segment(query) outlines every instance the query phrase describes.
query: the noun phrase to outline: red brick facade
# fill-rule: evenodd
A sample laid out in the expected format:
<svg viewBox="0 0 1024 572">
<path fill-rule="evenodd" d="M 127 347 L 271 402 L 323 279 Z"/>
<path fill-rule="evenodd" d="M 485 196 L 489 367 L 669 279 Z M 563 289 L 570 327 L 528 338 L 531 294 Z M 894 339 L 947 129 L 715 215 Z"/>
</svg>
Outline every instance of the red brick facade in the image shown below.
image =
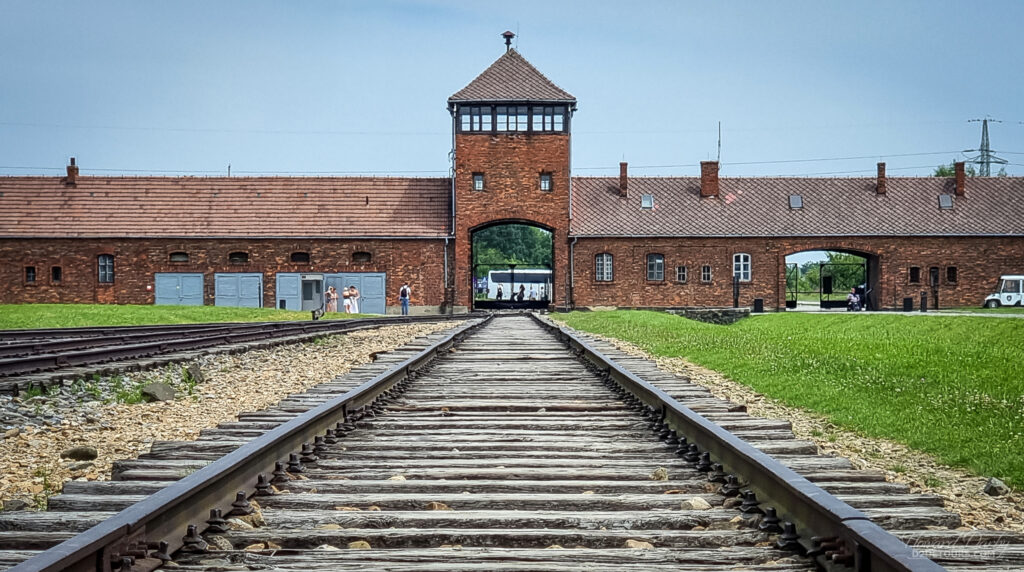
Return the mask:
<svg viewBox="0 0 1024 572">
<path fill-rule="evenodd" d="M 922 291 L 927 292 L 930 307 L 937 291 L 939 307 L 980 306 L 985 296 L 995 290 L 1000 274 L 1020 273 L 1024 267 L 1024 239 L 976 237 L 853 237 L 836 239 L 794 238 L 581 238 L 574 248 L 575 270 L 574 300 L 577 307 L 662 307 L 731 306 L 733 301 L 732 268 L 734 254 L 745 253 L 751 256 L 751 281 L 740 286 L 739 305 L 751 307 L 755 298 L 763 298 L 765 309 L 783 309 L 785 301 L 785 259 L 787 255 L 810 250 L 829 250 L 851 252 L 868 258 L 877 308 L 900 309 L 905 297 L 913 298 L 916 308 Z M 610 283 L 595 280 L 595 256 L 601 252 L 613 255 L 613 279 Z M 665 280 L 647 281 L 646 262 L 648 253 L 664 255 Z M 930 267 L 939 268 L 939 285 L 935 293 L 928 283 Z M 676 268 L 680 266 L 687 266 L 687 281 L 683 283 L 676 281 Z M 711 282 L 701 281 L 701 267 L 711 265 Z M 920 268 L 918 283 L 910 283 L 910 267 Z M 955 267 L 956 282 L 949 282 L 948 267 Z"/>
<path fill-rule="evenodd" d="M 490 134 L 456 134 L 455 164 L 455 229 L 456 307 L 472 307 L 472 264 L 471 255 L 472 231 L 497 221 L 531 223 L 552 231 L 554 246 L 553 305 L 562 305 L 565 300 L 568 262 L 567 241 L 569 222 L 569 135 L 565 133 L 512 133 Z M 552 175 L 551 191 L 540 190 L 541 173 Z M 481 191 L 473 190 L 473 174 L 483 174 L 485 188 Z"/>
<path fill-rule="evenodd" d="M 87 303 L 154 304 L 154 272 L 197 272 L 206 274 L 204 298 L 206 304 L 214 304 L 213 274 L 219 272 L 262 273 L 264 277 L 264 307 L 275 308 L 275 274 L 283 272 L 387 272 L 386 305 L 398 306 L 397 292 L 402 282 L 408 281 L 413 289 L 412 303 L 417 306 L 441 306 L 443 298 L 443 241 L 412 239 L 328 240 L 166 239 L 0 239 L 0 285 L 0 303 Z M 102 254 L 114 255 L 114 282 L 101 284 L 98 279 L 98 257 Z M 248 264 L 231 264 L 228 259 L 231 252 L 246 252 L 250 256 Z M 310 263 L 292 263 L 291 258 L 294 252 L 309 253 Z M 189 262 L 170 262 L 171 252 L 186 252 L 189 256 Z M 360 263 L 352 261 L 355 252 L 371 253 L 370 263 Z M 25 267 L 35 267 L 36 281 L 26 282 Z M 61 281 L 51 281 L 51 268 L 61 267 Z"/>
</svg>

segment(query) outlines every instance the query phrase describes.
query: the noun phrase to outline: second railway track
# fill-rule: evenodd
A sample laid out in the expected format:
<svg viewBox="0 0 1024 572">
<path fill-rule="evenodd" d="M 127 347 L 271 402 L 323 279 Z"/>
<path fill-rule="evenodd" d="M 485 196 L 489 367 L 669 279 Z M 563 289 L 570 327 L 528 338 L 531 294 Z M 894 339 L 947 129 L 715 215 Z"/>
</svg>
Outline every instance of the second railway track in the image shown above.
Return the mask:
<svg viewBox="0 0 1024 572">
<path fill-rule="evenodd" d="M 372 381 L 346 393 L 343 384 L 327 384 L 206 432 L 197 442 L 155 444 L 151 453 L 119 465 L 115 483 L 76 483 L 51 505 L 69 512 L 34 518 L 0 517 L 0 528 L 36 537 L 33 550 L 68 536 L 53 532 L 54 522 L 79 530 L 160 490 L 148 503 L 159 510 L 148 516 L 122 513 L 107 522 L 107 528 L 23 563 L 21 570 L 56 569 L 68 565 L 147 570 L 184 544 L 173 558 L 178 569 L 338 570 L 357 569 L 426 571 L 443 570 L 708 570 L 729 567 L 762 570 L 809 570 L 826 561 L 840 568 L 935 570 L 936 565 L 866 520 L 868 516 L 952 566 L 1013 567 L 1024 565 L 1024 545 L 1018 535 L 979 532 L 972 551 L 958 550 L 957 517 L 943 511 L 937 498 L 913 494 L 870 473 L 853 471 L 845 459 L 817 455 L 814 445 L 794 439 L 786 422 L 753 418 L 695 386 L 649 372 L 656 382 L 688 407 L 619 366 L 596 360 L 597 350 L 585 340 L 569 340 L 570 350 L 558 341 L 567 337 L 525 316 L 496 318 L 456 345 L 444 343 L 436 360 L 405 366 L 409 375 Z M 265 526 L 227 525 L 222 533 L 209 509 L 232 510 L 224 491 L 240 489 L 260 505 Z M 816 524 L 821 530 L 801 530 L 800 549 L 775 527 L 768 506 L 777 507 L 781 518 Z M 706 436 L 723 428 L 755 445 L 730 451 Z M 332 431 L 301 453 L 294 444 L 322 431 L 292 428 L 305 418 Z M 847 501 L 824 495 L 815 508 L 797 501 L 819 489 L 803 477 Z M 256 442 L 267 432 L 292 449 L 256 450 Z M 755 472 L 774 465 L 762 458 L 766 451 L 785 463 L 773 476 Z M 254 466 L 268 479 L 277 460 L 276 492 L 258 481 Z M 721 426 L 717 428 L 684 418 L 693 409 Z M 185 533 L 189 522 L 213 544 L 204 552 L 196 534 Z M 229 481 L 214 485 L 202 480 L 216 472 Z M 725 463 L 735 482 L 708 461 Z M 762 504 L 746 490 L 761 491 Z"/>
</svg>

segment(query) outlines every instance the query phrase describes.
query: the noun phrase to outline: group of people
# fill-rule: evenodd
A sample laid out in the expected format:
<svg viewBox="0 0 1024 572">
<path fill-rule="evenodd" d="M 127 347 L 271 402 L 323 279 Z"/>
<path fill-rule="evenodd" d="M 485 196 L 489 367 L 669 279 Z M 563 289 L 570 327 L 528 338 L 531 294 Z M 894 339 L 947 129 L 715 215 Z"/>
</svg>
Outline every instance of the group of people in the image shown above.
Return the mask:
<svg viewBox="0 0 1024 572">
<path fill-rule="evenodd" d="M 510 303 L 515 301 L 522 302 L 527 296 L 524 284 L 520 284 L 518 292 L 514 292 L 510 295 L 509 299 Z M 495 297 L 495 299 L 500 301 L 504 299 L 504 294 L 502 286 L 498 285 Z M 535 288 L 531 285 L 528 297 L 529 300 L 537 300 L 537 294 Z"/>
<path fill-rule="evenodd" d="M 359 302 L 360 294 L 355 285 L 343 288 L 340 296 L 343 301 L 344 312 L 352 314 L 359 313 Z M 326 312 L 338 312 L 338 304 L 339 294 L 334 286 L 330 286 L 326 294 Z"/>
<path fill-rule="evenodd" d="M 359 304 L 360 294 L 358 289 L 354 285 L 343 288 L 340 297 L 343 301 L 344 312 L 354 314 L 359 312 Z M 406 281 L 402 286 L 399 292 L 399 298 L 401 305 L 401 315 L 409 315 L 409 304 L 411 296 L 411 289 Z M 326 312 L 338 312 L 338 304 L 339 294 L 334 286 L 330 286 L 327 291 L 325 298 L 326 304 Z"/>
</svg>

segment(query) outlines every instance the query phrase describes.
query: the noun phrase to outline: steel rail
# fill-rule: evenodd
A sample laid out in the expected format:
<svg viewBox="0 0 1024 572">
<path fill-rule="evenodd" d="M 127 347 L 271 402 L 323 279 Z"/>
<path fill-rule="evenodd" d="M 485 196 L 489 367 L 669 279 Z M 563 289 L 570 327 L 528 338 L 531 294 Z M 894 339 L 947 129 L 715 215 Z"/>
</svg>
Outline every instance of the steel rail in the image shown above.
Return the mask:
<svg viewBox="0 0 1024 572">
<path fill-rule="evenodd" d="M 145 547 L 161 541 L 168 542 L 169 554 L 180 548 L 188 525 L 205 523 L 211 509 L 219 508 L 227 514 L 238 492 L 244 492 L 248 498 L 255 492 L 258 475 L 271 473 L 278 462 L 287 461 L 289 456 L 348 416 L 349 412 L 373 402 L 384 392 L 406 379 L 471 332 L 487 323 L 491 316 L 478 321 L 463 324 L 434 344 L 355 388 L 320 405 L 269 431 L 210 464 L 159 491 L 92 528 L 12 568 L 10 572 L 111 571 L 113 563 L 120 563 L 121 557 L 134 552 L 138 556 L 134 570 L 153 569 L 161 562 L 146 555 Z"/>
<path fill-rule="evenodd" d="M 909 571 L 930 572 L 944 569 L 871 521 L 866 515 L 825 491 L 788 467 L 685 406 L 663 391 L 624 368 L 598 350 L 567 328 L 533 317 L 551 331 L 576 354 L 589 362 L 602 374 L 654 410 L 675 433 L 709 453 L 715 462 L 721 463 L 726 471 L 746 480 L 746 487 L 754 492 L 759 502 L 775 506 L 782 518 L 795 524 L 798 531 L 810 532 L 817 537 L 839 539 L 849 550 L 852 561 L 848 564 L 859 572 Z M 804 534 L 799 540 L 805 551 L 816 547 Z M 833 563 L 825 555 L 818 555 L 819 564 L 830 567 Z"/>
<path fill-rule="evenodd" d="M 97 364 L 120 359 L 137 359 L 166 353 L 206 348 L 220 345 L 288 337 L 296 335 L 341 333 L 389 325 L 445 320 L 452 318 L 431 316 L 424 318 L 373 318 L 352 320 L 304 321 L 215 324 L 203 324 L 196 328 L 178 327 L 172 331 L 149 331 L 126 335 L 114 333 L 106 337 L 73 338 L 46 343 L 37 342 L 25 344 L 24 348 L 38 350 L 28 353 L 19 350 L 16 355 L 10 356 L 11 346 L 0 346 L 0 378 L 68 367 Z"/>
</svg>

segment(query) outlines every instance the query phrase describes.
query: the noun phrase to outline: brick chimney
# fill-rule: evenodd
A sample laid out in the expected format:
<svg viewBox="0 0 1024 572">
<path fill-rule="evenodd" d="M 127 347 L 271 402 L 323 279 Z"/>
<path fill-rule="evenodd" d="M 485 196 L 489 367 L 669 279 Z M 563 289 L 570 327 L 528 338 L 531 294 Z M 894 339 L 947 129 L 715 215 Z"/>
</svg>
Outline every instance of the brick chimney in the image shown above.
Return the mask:
<svg viewBox="0 0 1024 572">
<path fill-rule="evenodd" d="M 880 195 L 886 194 L 886 164 L 883 162 L 878 162 L 877 165 L 877 174 L 876 193 Z"/>
<path fill-rule="evenodd" d="M 628 197 L 628 166 L 627 162 L 620 162 L 619 192 L 620 196 L 624 197 Z"/>
<path fill-rule="evenodd" d="M 75 186 L 77 182 L 77 177 L 79 173 L 79 169 L 76 165 L 76 161 L 74 157 L 70 157 L 70 164 L 66 168 L 67 175 L 63 182 L 68 186 Z"/>
<path fill-rule="evenodd" d="M 719 195 L 719 178 L 718 173 L 720 164 L 716 161 L 701 161 L 701 172 L 700 197 L 714 197 Z"/>
<path fill-rule="evenodd" d="M 965 196 L 965 182 L 966 178 L 965 169 L 965 162 L 954 162 L 955 178 L 955 196 Z"/>
</svg>

